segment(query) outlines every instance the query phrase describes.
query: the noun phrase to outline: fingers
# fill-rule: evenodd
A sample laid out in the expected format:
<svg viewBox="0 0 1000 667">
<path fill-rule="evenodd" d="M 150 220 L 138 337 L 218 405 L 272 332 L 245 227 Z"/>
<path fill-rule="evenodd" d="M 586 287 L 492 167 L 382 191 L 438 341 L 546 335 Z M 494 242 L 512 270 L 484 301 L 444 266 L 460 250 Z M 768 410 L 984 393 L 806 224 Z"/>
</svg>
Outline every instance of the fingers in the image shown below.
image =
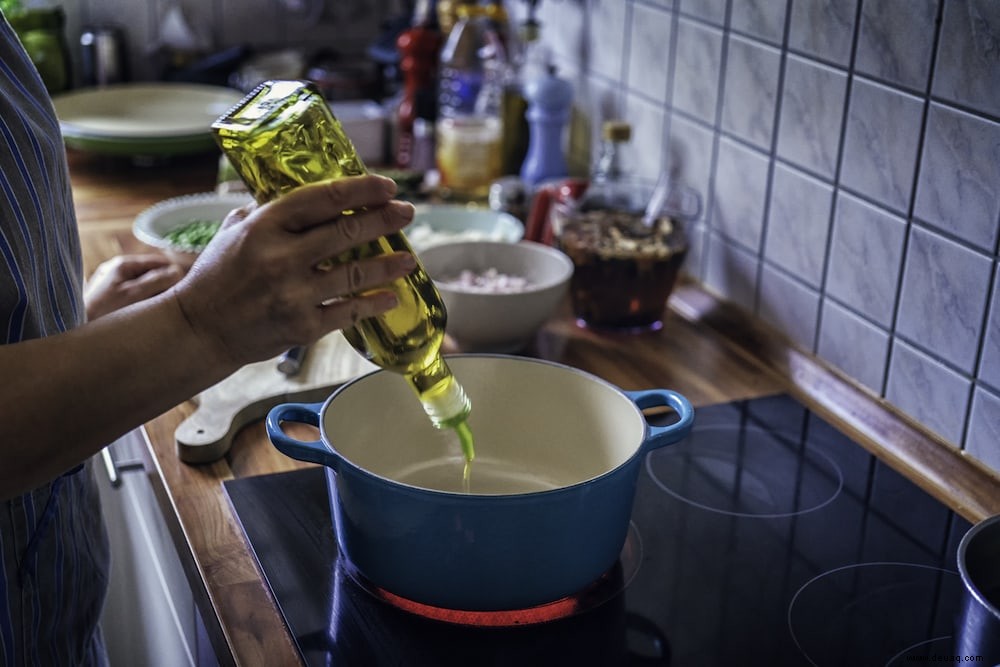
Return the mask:
<svg viewBox="0 0 1000 667">
<path fill-rule="evenodd" d="M 393 292 L 386 290 L 380 290 L 350 299 L 334 300 L 321 306 L 320 315 L 323 330 L 342 329 L 356 325 L 360 321 L 367 318 L 374 317 L 397 306 L 399 301 Z"/>
<path fill-rule="evenodd" d="M 184 275 L 183 271 L 177 264 L 169 264 L 151 269 L 132 279 L 130 287 L 134 290 L 134 295 L 139 299 L 145 299 L 160 293 L 178 282 Z"/>
<path fill-rule="evenodd" d="M 246 218 L 258 207 L 256 202 L 251 202 L 243 206 L 232 210 L 231 210 L 222 221 L 220 228 L 226 228 L 240 223 Z"/>
<path fill-rule="evenodd" d="M 301 234 L 302 249 L 308 254 L 311 266 L 330 257 L 334 257 L 363 243 L 400 231 L 412 221 L 414 214 L 414 206 L 408 202 L 392 201 L 386 205 L 349 215 L 343 215 L 330 224 L 319 225 Z"/>
<path fill-rule="evenodd" d="M 136 278 L 141 276 L 147 272 L 159 269 L 163 269 L 171 265 L 171 261 L 162 254 L 150 253 L 152 254 L 130 255 L 118 256 L 109 262 L 117 262 L 117 269 L 122 279 L 127 280 Z"/>
<path fill-rule="evenodd" d="M 84 298 L 88 321 L 159 294 L 180 281 L 185 273 L 181 268 L 160 255 L 129 255 L 119 256 L 100 265 L 85 287 Z"/>
<path fill-rule="evenodd" d="M 416 260 L 411 253 L 399 252 L 359 261 L 336 263 L 328 270 L 317 270 L 311 281 L 311 289 L 309 298 L 319 303 L 335 298 L 351 296 L 386 285 L 412 272 L 416 267 Z"/>
<path fill-rule="evenodd" d="M 275 201 L 260 208 L 261 212 L 269 208 L 268 215 L 274 215 L 282 227 L 289 231 L 302 231 L 336 219 L 345 211 L 356 211 L 363 208 L 376 208 L 385 205 L 396 193 L 396 184 L 392 179 L 377 175 L 366 175 L 307 185 L 295 189 Z"/>
<path fill-rule="evenodd" d="M 350 250 L 403 228 L 413 218 L 412 204 L 390 202 L 396 188 L 393 180 L 377 176 L 362 176 L 298 187 L 272 202 L 233 214 L 202 254 L 173 292 L 186 317 L 219 354 L 241 363 L 264 359 L 291 345 L 309 343 L 332 330 L 343 328 L 393 308 L 397 300 L 390 284 L 414 271 L 416 260 L 411 253 L 398 252 L 346 262 L 333 261 L 325 272 L 316 267 L 321 261 L 346 256 Z"/>
</svg>

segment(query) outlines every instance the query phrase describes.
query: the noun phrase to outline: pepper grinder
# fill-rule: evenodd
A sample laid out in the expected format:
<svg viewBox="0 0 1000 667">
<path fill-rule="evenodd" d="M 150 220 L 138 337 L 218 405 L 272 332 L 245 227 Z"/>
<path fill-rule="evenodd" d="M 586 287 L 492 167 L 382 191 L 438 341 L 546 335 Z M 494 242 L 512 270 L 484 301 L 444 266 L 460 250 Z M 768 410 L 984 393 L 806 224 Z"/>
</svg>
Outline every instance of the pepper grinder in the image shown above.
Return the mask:
<svg viewBox="0 0 1000 667">
<path fill-rule="evenodd" d="M 573 95 L 571 83 L 555 75 L 555 67 L 550 65 L 546 74 L 525 84 L 525 96 L 528 102 L 526 117 L 529 125 L 529 142 L 527 154 L 521 168 L 520 176 L 525 183 L 532 187 L 543 181 L 567 176 L 568 170 L 562 144 L 563 130 L 569 119 Z"/>
</svg>

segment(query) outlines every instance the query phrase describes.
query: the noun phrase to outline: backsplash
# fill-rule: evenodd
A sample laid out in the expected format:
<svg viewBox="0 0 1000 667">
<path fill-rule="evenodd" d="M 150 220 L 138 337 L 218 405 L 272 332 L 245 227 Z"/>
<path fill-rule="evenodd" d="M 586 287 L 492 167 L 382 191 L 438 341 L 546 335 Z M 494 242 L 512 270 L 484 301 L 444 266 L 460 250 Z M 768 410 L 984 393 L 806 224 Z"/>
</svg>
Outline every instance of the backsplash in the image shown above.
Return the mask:
<svg viewBox="0 0 1000 667">
<path fill-rule="evenodd" d="M 997 284 L 1000 231 L 1000 3 L 993 0 L 541 0 L 538 16 L 561 73 L 574 81 L 578 106 L 585 112 L 584 148 L 594 146 L 601 120 L 619 116 L 634 124 L 628 160 L 651 179 L 665 167 L 705 195 L 705 212 L 693 229 L 687 271 L 709 288 L 754 313 L 995 470 L 1000 471 L 1000 288 Z M 244 42 L 257 47 L 327 46 L 358 54 L 374 39 L 381 21 L 400 4 L 389 0 L 212 0 L 181 3 L 187 17 L 205 29 L 215 48 Z M 67 4 L 69 36 L 78 35 L 80 24 L 110 21 L 128 26 L 134 59 L 157 42 L 159 20 L 176 0 L 76 0 Z M 310 12 L 318 1 L 319 21 L 305 26 L 294 11 Z M 525 2 L 506 1 L 514 17 L 524 16 Z M 573 155 L 570 164 L 582 164 L 588 155 Z"/>
<path fill-rule="evenodd" d="M 542 0 L 543 32 L 597 128 L 601 120 L 619 114 L 635 125 L 631 159 L 646 175 L 667 168 L 706 195 L 706 211 L 692 232 L 695 247 L 686 270 L 716 292 L 751 311 L 992 468 L 1000 472 L 1000 293 L 997 256 L 1000 225 L 1000 4 L 994 0 L 735 0 Z"/>
</svg>

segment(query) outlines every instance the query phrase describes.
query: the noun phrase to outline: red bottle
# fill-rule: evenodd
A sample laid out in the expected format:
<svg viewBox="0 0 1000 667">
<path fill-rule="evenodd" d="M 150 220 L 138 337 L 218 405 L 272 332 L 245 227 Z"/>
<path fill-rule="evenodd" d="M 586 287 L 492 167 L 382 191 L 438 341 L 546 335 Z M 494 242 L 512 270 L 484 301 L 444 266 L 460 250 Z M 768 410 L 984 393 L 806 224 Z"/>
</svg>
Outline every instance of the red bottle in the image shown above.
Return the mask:
<svg viewBox="0 0 1000 667">
<path fill-rule="evenodd" d="M 435 0 L 420 0 L 415 8 L 413 25 L 397 37 L 397 47 L 400 53 L 400 66 L 404 81 L 403 96 L 397 112 L 397 128 L 396 167 L 409 168 L 412 162 L 414 137 L 413 127 L 415 119 L 420 118 L 430 121 L 432 127 L 437 114 L 437 74 L 440 51 L 443 43 L 443 36 L 439 28 Z"/>
</svg>

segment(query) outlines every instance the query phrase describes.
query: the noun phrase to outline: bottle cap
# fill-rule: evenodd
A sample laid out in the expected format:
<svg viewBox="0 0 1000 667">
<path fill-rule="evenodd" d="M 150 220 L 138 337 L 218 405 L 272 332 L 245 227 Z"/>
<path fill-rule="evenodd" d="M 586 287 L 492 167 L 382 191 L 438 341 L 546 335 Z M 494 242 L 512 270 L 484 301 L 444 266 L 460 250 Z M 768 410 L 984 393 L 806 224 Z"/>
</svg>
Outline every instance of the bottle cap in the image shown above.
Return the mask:
<svg viewBox="0 0 1000 667">
<path fill-rule="evenodd" d="M 455 9 L 456 15 L 459 19 L 467 19 L 479 17 L 488 16 L 488 11 L 486 7 L 474 4 L 466 4 L 464 5 L 460 5 Z"/>
<path fill-rule="evenodd" d="M 602 137 L 606 140 L 614 142 L 628 142 L 631 137 L 631 126 L 628 122 L 616 120 L 611 120 L 604 123 L 602 127 Z"/>
</svg>

